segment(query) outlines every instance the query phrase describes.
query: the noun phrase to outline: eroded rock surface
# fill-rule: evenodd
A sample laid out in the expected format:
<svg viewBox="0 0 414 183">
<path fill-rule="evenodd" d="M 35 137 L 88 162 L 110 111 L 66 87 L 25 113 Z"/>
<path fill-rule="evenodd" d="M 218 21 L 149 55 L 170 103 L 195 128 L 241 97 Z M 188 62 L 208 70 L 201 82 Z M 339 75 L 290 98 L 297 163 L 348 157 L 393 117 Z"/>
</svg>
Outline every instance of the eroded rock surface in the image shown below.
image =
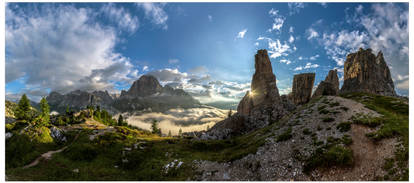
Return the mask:
<svg viewBox="0 0 414 183">
<path fill-rule="evenodd" d="M 292 88 L 292 92 L 290 96 L 291 101 L 297 105 L 298 105 L 306 103 L 310 100 L 312 93 L 313 86 L 315 78 L 315 73 L 302 73 L 304 74 L 300 74 L 294 75 L 293 83 Z"/>
<path fill-rule="evenodd" d="M 338 95 L 339 91 L 339 81 L 337 73 L 337 72 L 336 68 L 335 70 L 330 70 L 324 81 L 321 81 L 314 93 L 313 96 L 313 97 L 317 97 L 323 95 Z"/>
<path fill-rule="evenodd" d="M 384 59 L 382 52 L 381 51 L 375 56 L 370 49 L 363 50 L 365 49 L 360 48 L 358 52 L 354 53 L 348 54 L 344 66 L 344 83 L 341 89 L 340 93 L 357 92 L 364 92 L 388 96 L 396 96 L 394 88 L 394 84 L 391 77 L 390 71 Z"/>
</svg>

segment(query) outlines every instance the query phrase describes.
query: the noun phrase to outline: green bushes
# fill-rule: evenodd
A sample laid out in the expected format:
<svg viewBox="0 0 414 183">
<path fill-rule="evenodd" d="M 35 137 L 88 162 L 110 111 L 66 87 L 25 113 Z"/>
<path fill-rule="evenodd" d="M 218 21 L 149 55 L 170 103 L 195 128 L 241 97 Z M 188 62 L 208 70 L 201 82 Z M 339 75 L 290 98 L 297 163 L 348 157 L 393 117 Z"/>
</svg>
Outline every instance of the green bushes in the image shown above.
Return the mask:
<svg viewBox="0 0 414 183">
<path fill-rule="evenodd" d="M 278 142 L 280 142 L 288 140 L 292 138 L 292 133 L 291 135 L 292 131 L 292 128 L 291 127 L 289 128 L 284 132 L 277 137 L 276 140 Z"/>
<path fill-rule="evenodd" d="M 310 135 L 312 132 L 307 128 L 306 127 L 303 131 L 303 134 L 306 135 Z"/>
<path fill-rule="evenodd" d="M 338 124 L 336 128 L 341 132 L 346 132 L 350 130 L 351 128 L 351 122 L 343 122 L 339 124 Z"/>
<path fill-rule="evenodd" d="M 335 119 L 331 117 L 325 117 L 327 118 L 323 118 L 322 121 L 325 122 L 331 122 L 335 121 Z"/>
<path fill-rule="evenodd" d="M 339 145 L 335 145 L 327 149 L 322 148 L 318 148 L 305 162 L 304 169 L 305 172 L 308 172 L 318 167 L 344 166 L 349 166 L 353 164 L 353 151 L 345 147 L 343 147 Z"/>
</svg>

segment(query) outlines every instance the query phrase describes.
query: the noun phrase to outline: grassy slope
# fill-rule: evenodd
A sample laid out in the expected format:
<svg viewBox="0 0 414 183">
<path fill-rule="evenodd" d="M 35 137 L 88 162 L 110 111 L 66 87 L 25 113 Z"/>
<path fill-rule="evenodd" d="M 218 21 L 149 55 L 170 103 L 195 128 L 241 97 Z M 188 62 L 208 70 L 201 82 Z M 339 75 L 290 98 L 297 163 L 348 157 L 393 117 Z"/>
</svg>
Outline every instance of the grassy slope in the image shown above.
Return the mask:
<svg viewBox="0 0 414 183">
<path fill-rule="evenodd" d="M 408 113 L 409 105 L 404 100 L 392 97 L 361 93 L 353 93 L 342 95 L 342 97 L 348 98 L 364 104 L 368 108 L 382 114 L 383 116 L 379 118 L 364 118 L 361 120 L 354 120 L 354 122 L 372 127 L 379 126 L 378 130 L 372 133 L 367 134 L 365 135 L 375 141 L 380 141 L 380 139 L 398 137 L 399 143 L 396 147 L 397 150 L 394 158 L 388 160 L 384 168 L 389 173 L 382 179 L 391 180 L 408 180 L 409 133 L 409 118 Z"/>
<path fill-rule="evenodd" d="M 6 173 L 9 180 L 186 180 L 196 173 L 191 166 L 194 160 L 207 160 L 225 162 L 239 159 L 250 153 L 255 153 L 258 147 L 263 145 L 266 137 L 272 135 L 272 129 L 282 124 L 290 116 L 286 116 L 280 123 L 274 123 L 267 127 L 230 140 L 193 141 L 188 139 L 159 137 L 145 132 L 124 127 L 119 127 L 115 133 L 107 133 L 93 141 L 89 141 L 89 136 L 92 132 L 86 129 L 82 130 L 78 140 L 71 145 L 63 152 L 54 155 L 52 160 L 42 162 L 35 167 L 27 169 L 17 168 L 7 168 Z M 374 140 L 394 136 L 399 136 L 404 148 L 398 152 L 394 160 L 390 160 L 387 167 L 391 172 L 395 170 L 397 166 L 404 167 L 402 163 L 407 163 L 408 155 L 408 105 L 401 102 L 395 103 L 395 98 L 382 97 L 370 95 L 370 99 L 362 99 L 363 94 L 353 94 L 342 97 L 348 98 L 362 102 L 370 108 L 377 111 L 385 116 L 380 129 L 372 136 Z M 166 174 L 165 165 L 176 160 L 184 162 L 180 168 L 169 170 Z M 138 142 L 144 142 L 142 150 L 132 148 Z M 72 172 L 75 169 L 79 169 L 79 173 Z M 125 151 L 124 148 L 131 148 L 131 151 Z"/>
</svg>

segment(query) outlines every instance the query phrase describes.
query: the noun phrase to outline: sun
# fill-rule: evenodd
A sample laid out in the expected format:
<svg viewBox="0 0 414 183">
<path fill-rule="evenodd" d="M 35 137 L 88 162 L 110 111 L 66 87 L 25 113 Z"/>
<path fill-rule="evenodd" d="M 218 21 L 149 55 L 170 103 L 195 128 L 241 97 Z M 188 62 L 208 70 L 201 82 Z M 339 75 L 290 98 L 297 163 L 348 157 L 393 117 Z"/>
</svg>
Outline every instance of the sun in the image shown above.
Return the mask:
<svg viewBox="0 0 414 183">
<path fill-rule="evenodd" d="M 249 93 L 249 97 L 254 97 L 255 93 L 256 92 L 250 91 Z"/>
</svg>

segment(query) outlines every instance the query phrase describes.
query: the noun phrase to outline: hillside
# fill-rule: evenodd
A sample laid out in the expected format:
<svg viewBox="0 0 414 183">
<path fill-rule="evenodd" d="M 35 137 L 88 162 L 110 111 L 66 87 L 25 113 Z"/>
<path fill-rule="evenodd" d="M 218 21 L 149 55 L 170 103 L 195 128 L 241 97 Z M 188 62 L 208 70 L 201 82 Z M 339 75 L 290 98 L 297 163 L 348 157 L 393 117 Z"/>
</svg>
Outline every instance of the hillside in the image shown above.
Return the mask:
<svg viewBox="0 0 414 183">
<path fill-rule="evenodd" d="M 23 162 L 14 167 L 8 158 L 6 164 L 6 175 L 8 180 L 408 180 L 408 102 L 400 99 L 370 94 L 354 93 L 341 96 L 322 96 L 297 109 L 281 120 L 273 122 L 268 126 L 228 140 L 200 140 L 176 137 L 161 137 L 141 130 L 124 127 L 112 127 L 98 124 L 94 121 L 61 127 L 69 140 L 64 144 L 31 147 L 38 153 L 25 158 Z M 42 153 L 61 148 L 67 146 L 62 152 L 54 154 L 49 160 L 44 160 L 34 167 L 22 168 Z M 7 140 L 6 157 L 10 148 L 18 143 L 28 144 L 24 139 L 16 138 L 20 135 L 16 135 Z"/>
</svg>

